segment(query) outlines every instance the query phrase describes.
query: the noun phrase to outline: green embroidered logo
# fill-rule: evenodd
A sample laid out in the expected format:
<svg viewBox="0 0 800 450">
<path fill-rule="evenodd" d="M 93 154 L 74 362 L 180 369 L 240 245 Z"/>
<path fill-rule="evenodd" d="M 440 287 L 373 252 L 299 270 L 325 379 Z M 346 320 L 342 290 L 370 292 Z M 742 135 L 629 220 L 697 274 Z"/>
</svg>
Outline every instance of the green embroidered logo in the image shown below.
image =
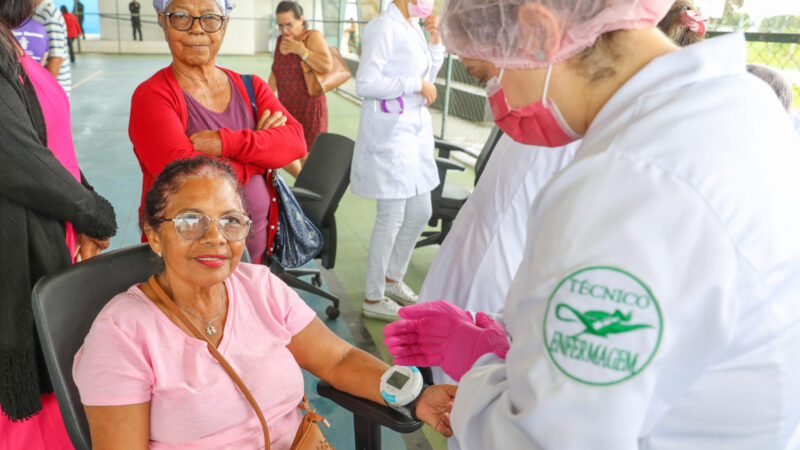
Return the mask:
<svg viewBox="0 0 800 450">
<path fill-rule="evenodd" d="M 636 277 L 618 268 L 598 266 L 582 269 L 568 276 L 558 284 L 549 298 L 544 323 L 544 336 L 547 349 L 551 359 L 559 370 L 574 380 L 591 385 L 611 385 L 627 380 L 643 370 L 653 358 L 660 344 L 663 323 L 659 305 L 647 286 Z"/>
<path fill-rule="evenodd" d="M 556 308 L 556 317 L 560 320 L 568 322 L 574 322 L 575 320 L 560 315 L 560 311 L 564 308 L 572 312 L 577 319 L 587 327 L 576 336 L 585 333 L 590 333 L 597 336 L 605 337 L 609 334 L 614 333 L 622 333 L 631 331 L 642 328 L 651 328 L 651 325 L 645 324 L 627 324 L 622 322 L 630 322 L 633 312 L 630 312 L 626 315 L 618 310 L 611 314 L 605 311 L 588 311 L 583 314 L 565 303 L 561 303 Z"/>
</svg>

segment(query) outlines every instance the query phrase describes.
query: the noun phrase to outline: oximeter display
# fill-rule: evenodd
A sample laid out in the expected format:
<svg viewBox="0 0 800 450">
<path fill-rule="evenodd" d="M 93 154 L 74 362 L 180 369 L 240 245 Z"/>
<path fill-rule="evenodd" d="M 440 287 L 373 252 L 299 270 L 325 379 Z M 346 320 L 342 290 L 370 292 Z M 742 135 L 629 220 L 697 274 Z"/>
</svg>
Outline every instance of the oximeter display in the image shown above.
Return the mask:
<svg viewBox="0 0 800 450">
<path fill-rule="evenodd" d="M 387 384 L 398 389 L 402 389 L 402 388 L 406 383 L 409 379 L 409 377 L 403 374 L 396 370 L 387 380 Z"/>
</svg>

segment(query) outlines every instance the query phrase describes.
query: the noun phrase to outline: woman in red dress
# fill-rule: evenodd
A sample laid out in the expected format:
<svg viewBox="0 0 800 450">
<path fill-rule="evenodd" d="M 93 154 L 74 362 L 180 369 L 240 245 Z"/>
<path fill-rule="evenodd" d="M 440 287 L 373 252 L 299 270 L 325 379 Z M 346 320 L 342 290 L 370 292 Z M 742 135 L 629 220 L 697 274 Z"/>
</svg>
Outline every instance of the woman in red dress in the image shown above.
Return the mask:
<svg viewBox="0 0 800 450">
<path fill-rule="evenodd" d="M 312 96 L 308 94 L 301 62 L 304 62 L 317 73 L 326 73 L 332 70 L 332 61 L 325 38 L 319 31 L 306 29 L 302 8 L 299 4 L 293 1 L 281 1 L 276 8 L 276 18 L 281 35 L 277 42 L 269 84 L 289 113 L 303 125 L 305 141 L 309 151 L 317 136 L 328 129 L 328 113 L 325 95 Z M 305 155 L 284 168 L 296 178 L 306 158 Z"/>
</svg>

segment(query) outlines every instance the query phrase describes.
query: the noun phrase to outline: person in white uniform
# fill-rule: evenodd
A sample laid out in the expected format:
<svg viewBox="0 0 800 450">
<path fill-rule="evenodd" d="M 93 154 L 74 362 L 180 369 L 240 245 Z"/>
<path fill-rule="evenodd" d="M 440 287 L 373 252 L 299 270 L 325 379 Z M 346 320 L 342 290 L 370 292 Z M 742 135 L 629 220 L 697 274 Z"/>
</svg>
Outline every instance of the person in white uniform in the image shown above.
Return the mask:
<svg viewBox="0 0 800 450">
<path fill-rule="evenodd" d="M 581 141 L 556 149 L 519 144 L 504 134 L 498 141 L 477 185 L 459 212 L 448 235 L 434 258 L 420 292 L 420 302 L 443 299 L 465 310 L 495 313 L 502 311 L 509 286 L 523 256 L 523 247 L 528 219 L 528 211 L 538 191 L 553 175 L 571 161 Z"/>
<path fill-rule="evenodd" d="M 552 146 L 565 136 L 584 137 L 575 159 L 540 191 L 532 208 L 523 259 L 508 294 L 502 325 L 432 302 L 401 309 L 403 320 L 386 326 L 387 342 L 397 364 L 437 363 L 460 383 L 450 417 L 452 428 L 463 448 L 603 448 L 626 449 L 724 448 L 729 449 L 786 448 L 800 420 L 800 310 L 795 304 L 800 284 L 800 211 L 793 206 L 800 191 L 798 138 L 771 88 L 745 71 L 746 45 L 740 32 L 679 49 L 652 26 L 666 13 L 671 1 L 661 0 L 449 0 L 444 7 L 441 33 L 450 52 L 503 67 L 492 104 L 498 126 L 519 142 Z"/>
<path fill-rule="evenodd" d="M 444 49 L 438 34 L 438 17 L 430 16 L 434 0 L 394 0 L 388 8 L 365 27 L 362 38 L 362 54 L 356 77 L 356 90 L 363 100 L 351 171 L 351 189 L 356 195 L 377 199 L 377 213 L 368 254 L 365 298 L 361 311 L 366 316 L 386 320 L 396 320 L 399 305 L 384 295 L 406 304 L 416 303 L 418 297 L 403 281 L 415 244 L 431 214 L 430 192 L 438 185 L 439 179 L 433 155 L 434 145 L 431 117 L 427 108 L 436 98 L 435 80 L 444 58 Z M 425 25 L 431 40 L 429 45 L 419 25 L 419 18 L 426 18 Z"/>
<path fill-rule="evenodd" d="M 518 143 L 503 134 L 488 162 L 479 183 L 457 216 L 452 228 L 433 261 L 420 292 L 420 302 L 442 299 L 462 309 L 474 312 L 499 313 L 503 310 L 510 285 L 522 259 L 529 211 L 538 192 L 553 176 L 571 161 L 582 141 L 576 141 L 559 148 L 531 146 Z M 705 33 L 705 18 L 699 14 L 690 0 L 679 0 L 673 3 L 668 13 L 657 25 L 679 47 L 701 42 Z M 469 74 L 483 82 L 499 74 L 499 69 L 486 61 L 467 60 L 465 66 Z M 453 379 L 434 366 L 433 378 L 436 383 L 454 383 Z M 456 449 L 455 439 L 450 439 L 449 448 Z"/>
</svg>

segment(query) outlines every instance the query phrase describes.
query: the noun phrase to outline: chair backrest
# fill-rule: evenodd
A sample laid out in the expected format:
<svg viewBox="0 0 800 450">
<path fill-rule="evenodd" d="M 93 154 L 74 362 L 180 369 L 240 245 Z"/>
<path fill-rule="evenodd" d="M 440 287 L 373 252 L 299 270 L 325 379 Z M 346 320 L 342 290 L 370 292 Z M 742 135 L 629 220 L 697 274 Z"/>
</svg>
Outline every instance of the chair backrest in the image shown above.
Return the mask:
<svg viewBox="0 0 800 450">
<path fill-rule="evenodd" d="M 344 136 L 331 133 L 321 133 L 316 139 L 312 147 L 300 173 L 293 186 L 309 190 L 322 196 L 319 200 L 297 199 L 307 217 L 322 231 L 325 242 L 320 256 L 326 268 L 332 268 L 335 260 L 336 241 L 335 222 L 335 212 L 349 184 L 351 164 L 354 146 L 354 141 Z"/>
<path fill-rule="evenodd" d="M 475 167 L 475 184 L 476 186 L 484 169 L 500 138 L 502 137 L 503 133 L 497 126 L 494 126 L 481 152 L 476 160 Z"/>
<path fill-rule="evenodd" d="M 73 358 L 83 343 L 95 318 L 110 299 L 135 284 L 143 282 L 160 270 L 157 258 L 150 249 L 148 244 L 140 244 L 107 253 L 72 266 L 58 273 L 45 277 L 38 281 L 33 290 L 33 313 L 45 360 L 66 428 L 74 446 L 79 450 L 91 448 L 89 429 L 77 387 L 72 378 Z M 250 262 L 249 256 L 245 250 L 241 261 Z"/>
<path fill-rule="evenodd" d="M 88 333 L 95 318 L 110 299 L 137 283 L 142 282 L 158 271 L 157 259 L 146 243 L 114 251 L 72 266 L 59 273 L 42 278 L 35 286 L 33 292 L 33 313 L 45 360 L 66 428 L 73 443 L 78 450 L 91 448 L 88 425 L 78 391 L 72 377 L 72 367 L 73 359 Z"/>
</svg>

